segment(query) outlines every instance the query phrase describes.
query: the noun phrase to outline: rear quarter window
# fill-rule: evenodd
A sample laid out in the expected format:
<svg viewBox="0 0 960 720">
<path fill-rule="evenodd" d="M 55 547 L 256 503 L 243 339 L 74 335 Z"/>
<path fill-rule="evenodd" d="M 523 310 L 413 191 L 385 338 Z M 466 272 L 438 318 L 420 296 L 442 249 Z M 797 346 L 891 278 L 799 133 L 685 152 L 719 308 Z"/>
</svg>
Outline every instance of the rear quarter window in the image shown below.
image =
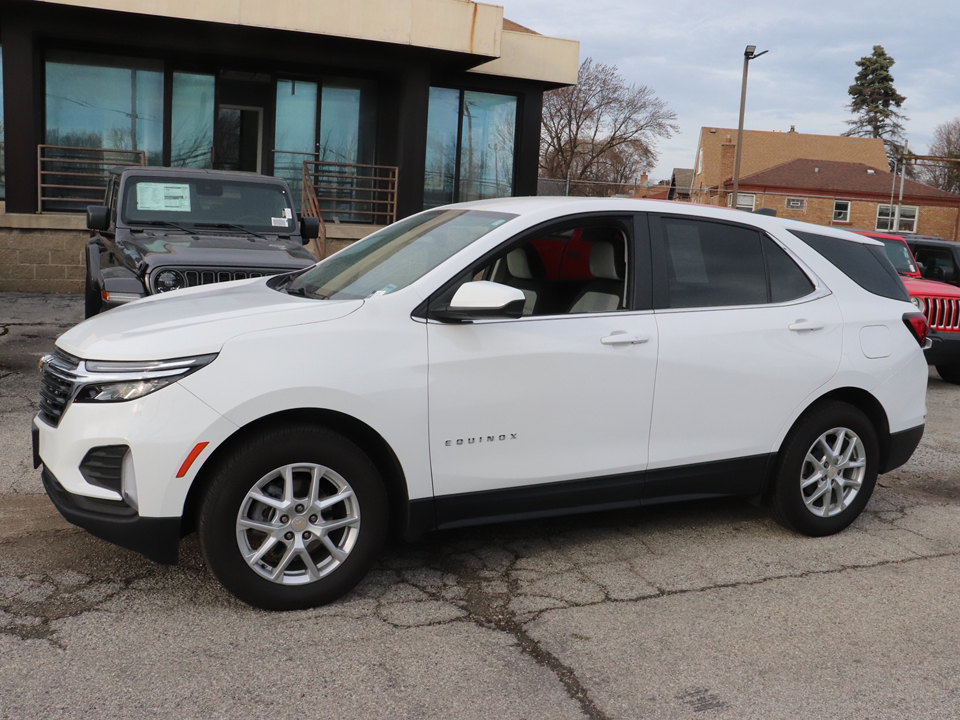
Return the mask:
<svg viewBox="0 0 960 720">
<path fill-rule="evenodd" d="M 792 230 L 791 233 L 811 247 L 835 266 L 862 288 L 873 294 L 897 300 L 910 301 L 910 297 L 899 275 L 887 256 L 883 246 L 876 246 L 808 232 Z"/>
</svg>

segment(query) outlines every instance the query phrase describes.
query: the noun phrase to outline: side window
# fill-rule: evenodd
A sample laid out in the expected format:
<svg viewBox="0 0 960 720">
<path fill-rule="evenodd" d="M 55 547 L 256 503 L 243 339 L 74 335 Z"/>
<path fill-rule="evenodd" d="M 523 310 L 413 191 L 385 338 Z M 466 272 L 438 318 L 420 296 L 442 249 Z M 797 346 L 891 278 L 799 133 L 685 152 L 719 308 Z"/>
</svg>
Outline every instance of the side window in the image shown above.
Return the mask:
<svg viewBox="0 0 960 720">
<path fill-rule="evenodd" d="M 774 303 L 787 302 L 804 297 L 814 291 L 814 285 L 807 275 L 779 245 L 768 237 L 763 236 L 763 249 L 766 260 L 770 286 L 770 301 Z"/>
<path fill-rule="evenodd" d="M 930 279 L 948 282 L 955 282 L 958 277 L 954 260 L 949 251 L 937 249 L 929 249 L 917 248 L 917 261 L 924 265 L 923 276 Z"/>
<path fill-rule="evenodd" d="M 628 252 L 628 234 L 625 226 L 615 221 L 570 226 L 570 224 L 542 229 L 533 236 L 470 271 L 470 280 L 489 280 L 520 289 L 526 297 L 523 316 L 544 316 L 618 311 L 627 308 Z M 445 293 L 452 297 L 453 288 Z"/>
<path fill-rule="evenodd" d="M 761 238 L 757 231 L 733 225 L 681 218 L 661 217 L 666 254 L 669 298 L 668 308 L 714 307 L 761 304 L 768 302 L 768 292 Z"/>
</svg>

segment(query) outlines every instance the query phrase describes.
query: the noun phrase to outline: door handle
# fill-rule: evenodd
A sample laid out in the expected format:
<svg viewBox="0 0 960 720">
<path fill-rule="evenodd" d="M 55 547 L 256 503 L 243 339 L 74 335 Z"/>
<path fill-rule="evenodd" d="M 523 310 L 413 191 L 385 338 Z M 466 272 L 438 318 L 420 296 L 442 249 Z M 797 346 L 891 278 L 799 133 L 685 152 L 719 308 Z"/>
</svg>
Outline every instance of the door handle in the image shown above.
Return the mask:
<svg viewBox="0 0 960 720">
<path fill-rule="evenodd" d="M 816 321 L 811 321 L 804 319 L 798 319 L 797 321 L 789 325 L 788 324 L 788 329 L 795 332 L 812 331 L 823 329 L 825 327 L 824 323 Z"/>
<path fill-rule="evenodd" d="M 643 334 L 630 334 L 624 331 L 615 331 L 608 336 L 601 338 L 600 342 L 605 345 L 636 344 L 646 343 L 650 340 L 650 336 Z"/>
</svg>

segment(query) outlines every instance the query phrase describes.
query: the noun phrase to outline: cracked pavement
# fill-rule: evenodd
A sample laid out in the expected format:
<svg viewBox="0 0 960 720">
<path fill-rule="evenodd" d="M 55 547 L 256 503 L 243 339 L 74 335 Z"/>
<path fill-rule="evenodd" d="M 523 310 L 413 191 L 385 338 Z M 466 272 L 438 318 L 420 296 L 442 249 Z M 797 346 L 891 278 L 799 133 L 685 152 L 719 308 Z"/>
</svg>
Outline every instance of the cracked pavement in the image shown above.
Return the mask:
<svg viewBox="0 0 960 720">
<path fill-rule="evenodd" d="M 863 517 L 841 535 L 812 540 L 776 526 L 765 510 L 737 500 L 706 501 L 436 533 L 415 544 L 392 545 L 367 579 L 342 601 L 320 609 L 280 614 L 254 610 L 229 597 L 204 567 L 194 537 L 185 540 L 179 567 L 162 567 L 68 525 L 46 499 L 30 461 L 29 422 L 36 405 L 36 360 L 82 313 L 81 297 L 0 294 L 0 653 L 0 718 L 232 718 L 236 717 L 397 718 L 954 718 L 960 691 L 960 571 L 960 390 L 931 374 L 927 433 L 911 463 L 883 477 Z"/>
</svg>

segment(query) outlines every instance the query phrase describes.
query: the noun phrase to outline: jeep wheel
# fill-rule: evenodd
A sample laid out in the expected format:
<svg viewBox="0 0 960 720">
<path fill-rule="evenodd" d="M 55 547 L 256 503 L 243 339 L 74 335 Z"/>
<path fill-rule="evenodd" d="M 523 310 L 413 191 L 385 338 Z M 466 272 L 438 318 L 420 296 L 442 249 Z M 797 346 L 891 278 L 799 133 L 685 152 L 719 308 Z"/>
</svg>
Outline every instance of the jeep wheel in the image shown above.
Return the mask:
<svg viewBox="0 0 960 720">
<path fill-rule="evenodd" d="M 874 427 L 860 410 L 846 403 L 830 401 L 814 408 L 799 420 L 785 441 L 778 460 L 772 506 L 775 519 L 785 526 L 809 536 L 823 536 L 841 531 L 857 518 L 870 498 L 877 479 L 879 464 L 879 445 Z"/>
<path fill-rule="evenodd" d="M 84 317 L 88 318 L 92 317 L 100 312 L 102 308 L 102 302 L 100 293 L 88 272 L 85 283 L 84 304 Z"/>
<path fill-rule="evenodd" d="M 329 603 L 351 590 L 366 574 L 379 555 L 386 536 L 388 518 L 386 494 L 376 467 L 358 447 L 335 432 L 315 427 L 288 426 L 269 431 L 237 448 L 216 470 L 199 512 L 199 536 L 202 552 L 213 573 L 227 589 L 243 601 L 262 609 L 285 610 L 308 608 Z"/>
<path fill-rule="evenodd" d="M 935 365 L 937 372 L 944 381 L 953 384 L 960 384 L 960 365 Z"/>
</svg>

